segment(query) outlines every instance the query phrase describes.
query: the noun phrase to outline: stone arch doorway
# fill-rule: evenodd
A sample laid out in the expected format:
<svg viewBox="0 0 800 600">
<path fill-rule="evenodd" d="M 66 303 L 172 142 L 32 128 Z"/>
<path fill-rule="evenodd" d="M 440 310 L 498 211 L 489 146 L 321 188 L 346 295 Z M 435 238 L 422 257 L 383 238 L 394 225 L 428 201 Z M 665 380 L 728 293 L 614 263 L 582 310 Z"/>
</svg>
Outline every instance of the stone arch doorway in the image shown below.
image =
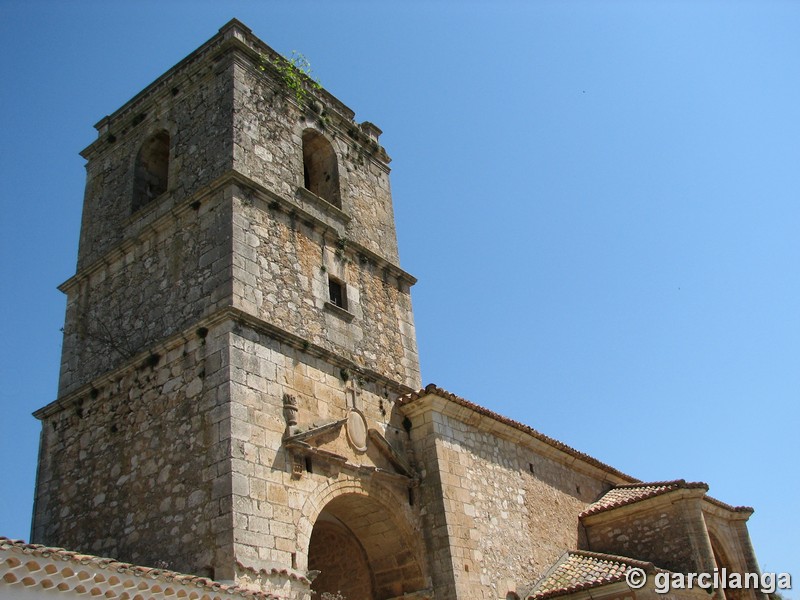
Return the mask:
<svg viewBox="0 0 800 600">
<path fill-rule="evenodd" d="M 421 590 L 425 587 L 425 581 L 420 564 L 396 516 L 374 499 L 360 494 L 345 494 L 334 499 L 325 506 L 317 518 L 310 537 L 308 556 L 308 569 L 320 572 L 312 584 L 314 600 L 325 598 L 344 598 L 348 600 L 389 600 L 404 594 Z"/>
</svg>

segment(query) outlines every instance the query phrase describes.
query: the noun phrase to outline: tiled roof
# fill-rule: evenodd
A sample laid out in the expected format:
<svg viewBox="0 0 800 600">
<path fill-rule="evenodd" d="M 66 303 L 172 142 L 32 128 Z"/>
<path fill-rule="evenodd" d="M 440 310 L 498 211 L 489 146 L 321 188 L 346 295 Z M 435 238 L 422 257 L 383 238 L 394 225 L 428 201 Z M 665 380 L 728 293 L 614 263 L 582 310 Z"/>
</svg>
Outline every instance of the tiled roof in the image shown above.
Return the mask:
<svg viewBox="0 0 800 600">
<path fill-rule="evenodd" d="M 587 516 L 634 503 L 649 498 L 680 489 L 702 488 L 708 491 L 708 485 L 704 483 L 688 483 L 684 480 L 667 481 L 619 485 L 607 492 L 580 514 L 581 518 Z"/>
<path fill-rule="evenodd" d="M 679 480 L 657 482 L 624 484 L 616 486 L 588 507 L 579 516 L 584 517 L 635 503 L 650 498 L 681 489 L 702 489 L 706 491 L 710 488 L 705 482 L 688 482 L 681 479 Z M 704 499 L 712 504 L 734 512 L 750 513 L 754 512 L 754 508 L 743 506 L 731 506 L 705 494 Z"/>
<path fill-rule="evenodd" d="M 168 589 L 184 588 L 187 592 L 178 595 L 183 597 L 213 600 L 224 600 L 232 598 L 248 598 L 262 600 L 273 600 L 279 597 L 264 592 L 252 590 L 235 585 L 223 584 L 204 577 L 179 573 L 173 571 L 139 566 L 106 558 L 15 540 L 0 536 L 0 586 L 17 586 L 21 589 L 46 589 L 55 588 L 60 591 L 69 591 L 112 599 L 119 598 L 128 598 L 130 589 L 148 592 L 145 597 L 158 597 Z"/>
<path fill-rule="evenodd" d="M 530 600 L 540 600 L 573 593 L 579 591 L 624 580 L 626 571 L 631 568 L 636 567 L 652 573 L 657 570 L 652 563 L 635 560 L 625 557 L 585 551 L 567 551 L 535 585 L 526 598 Z"/>
<path fill-rule="evenodd" d="M 725 509 L 733 512 L 746 513 L 751 513 L 755 512 L 755 508 L 748 506 L 735 506 L 728 504 L 710 496 L 706 495 L 705 500 L 715 505 Z"/>
<path fill-rule="evenodd" d="M 401 406 L 408 405 L 430 394 L 434 394 L 486 416 L 517 429 L 559 450 L 584 462 L 630 482 L 638 482 L 639 480 L 612 467 L 555 439 L 541 433 L 531 427 L 501 415 L 440 388 L 434 384 L 429 384 L 424 388 L 416 392 L 411 392 L 399 397 L 397 403 Z"/>
</svg>

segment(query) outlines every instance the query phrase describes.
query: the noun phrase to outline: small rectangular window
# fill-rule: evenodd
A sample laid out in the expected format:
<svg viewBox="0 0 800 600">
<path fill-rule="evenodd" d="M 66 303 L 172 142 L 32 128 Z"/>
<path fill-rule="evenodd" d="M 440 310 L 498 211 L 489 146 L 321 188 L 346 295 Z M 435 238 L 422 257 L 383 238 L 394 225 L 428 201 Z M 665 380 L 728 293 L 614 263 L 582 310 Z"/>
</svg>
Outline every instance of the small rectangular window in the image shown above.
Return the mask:
<svg viewBox="0 0 800 600">
<path fill-rule="evenodd" d="M 342 282 L 330 276 L 329 281 L 329 294 L 331 303 L 347 311 L 346 285 Z"/>
</svg>

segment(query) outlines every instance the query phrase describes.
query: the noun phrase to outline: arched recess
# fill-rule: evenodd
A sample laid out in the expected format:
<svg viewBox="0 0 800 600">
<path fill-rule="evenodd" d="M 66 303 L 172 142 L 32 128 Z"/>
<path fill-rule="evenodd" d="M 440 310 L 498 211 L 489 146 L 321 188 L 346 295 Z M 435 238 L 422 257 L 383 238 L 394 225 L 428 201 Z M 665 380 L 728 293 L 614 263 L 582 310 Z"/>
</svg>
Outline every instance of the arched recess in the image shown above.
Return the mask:
<svg viewBox="0 0 800 600">
<path fill-rule="evenodd" d="M 132 206 L 132 212 L 137 211 L 158 196 L 167 191 L 168 185 L 170 139 L 168 131 L 162 130 L 152 135 L 144 141 L 137 155 L 134 170 L 134 180 Z"/>
<path fill-rule="evenodd" d="M 320 133 L 312 129 L 306 129 L 302 135 L 304 178 L 304 187 L 311 192 L 338 208 L 342 207 L 339 181 L 338 164 L 336 154 L 330 142 Z"/>
<path fill-rule="evenodd" d="M 730 558 L 731 554 L 727 552 L 717 536 L 709 530 L 709 537 L 714 558 L 717 567 L 720 571 L 724 568 L 728 573 L 739 572 Z M 724 589 L 725 598 L 728 600 L 740 600 L 741 596 L 740 590 L 729 588 Z"/>
<path fill-rule="evenodd" d="M 308 569 L 321 571 L 312 584 L 314 600 L 320 600 L 325 593 L 335 597 L 339 594 L 349 600 L 385 600 L 424 589 L 426 585 L 419 549 L 413 545 L 397 511 L 391 511 L 376 499 L 357 493 L 346 493 L 335 498 L 325 505 L 317 517 L 311 533 L 308 552 Z"/>
</svg>

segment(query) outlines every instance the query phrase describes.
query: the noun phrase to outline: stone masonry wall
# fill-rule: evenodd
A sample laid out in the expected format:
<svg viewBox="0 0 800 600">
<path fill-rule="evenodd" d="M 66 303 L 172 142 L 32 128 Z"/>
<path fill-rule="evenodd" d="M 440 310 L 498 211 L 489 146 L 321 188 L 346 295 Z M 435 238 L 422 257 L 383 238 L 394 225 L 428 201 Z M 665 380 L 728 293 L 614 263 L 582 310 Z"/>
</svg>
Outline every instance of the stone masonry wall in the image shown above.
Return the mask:
<svg viewBox="0 0 800 600">
<path fill-rule="evenodd" d="M 343 526 L 333 523 L 324 523 L 314 532 L 312 546 L 313 560 L 333 566 L 328 572 L 323 572 L 314 580 L 314 589 L 334 594 L 340 592 L 346 598 L 374 598 L 374 592 L 366 556 L 363 550 Z M 321 593 L 312 597 L 318 599 Z"/>
<path fill-rule="evenodd" d="M 343 418 L 353 402 L 364 413 L 369 427 L 378 430 L 391 440 L 405 434 L 393 421 L 392 400 L 383 396 L 383 388 L 369 381 L 343 380 L 340 370 L 321 359 L 244 326 L 238 326 L 231 337 L 231 428 L 232 484 L 236 553 L 236 559 L 245 564 L 259 566 L 296 564 L 300 570 L 306 567 L 310 531 L 300 529 L 309 500 L 323 495 L 324 491 L 347 476 L 315 460 L 312 473 L 304 473 L 300 479 L 292 478 L 291 457 L 282 445 L 282 438 L 286 425 L 283 415 L 283 398 L 286 393 L 297 399 L 298 423 L 301 429 Z M 351 463 L 389 468 L 388 464 L 371 450 L 357 456 L 349 451 L 342 431 L 325 441 L 325 449 L 346 456 Z M 388 483 L 386 492 L 408 522 L 413 523 L 419 519 L 408 506 L 407 491 L 403 484 Z"/>
<path fill-rule="evenodd" d="M 409 286 L 367 259 L 360 257 L 345 244 L 338 244 L 319 229 L 262 201 L 241 195 L 235 198 L 233 239 L 234 249 L 234 306 L 289 332 L 412 389 L 420 387 L 419 367 Z M 347 311 L 330 306 L 328 281 L 332 275 L 346 284 Z"/>
<path fill-rule="evenodd" d="M 211 60 L 181 70 L 139 101 L 135 100 L 105 122 L 96 141 L 83 152 L 88 161 L 78 264 L 78 271 L 90 265 L 127 236 L 127 229 L 132 222 L 174 200 L 184 200 L 231 168 L 232 156 L 232 67 L 222 69 Z M 135 161 L 140 147 L 147 138 L 162 129 L 170 134 L 168 190 L 164 194 L 132 215 Z"/>
<path fill-rule="evenodd" d="M 91 386 L 40 411 L 42 436 L 32 541 L 118 559 L 140 565 L 165 567 L 176 571 L 221 577 L 232 577 L 229 440 L 230 430 L 227 397 L 228 362 L 227 333 L 213 327 L 203 339 L 192 331 L 163 348 L 158 358 L 146 358 L 101 378 Z"/>
<path fill-rule="evenodd" d="M 426 518 L 433 521 L 431 544 L 437 549 L 436 537 L 447 536 L 452 558 L 451 567 L 438 561 L 434 569 L 452 568 L 457 597 L 494 599 L 505 598 L 507 593 L 534 581 L 567 549 L 577 549 L 583 545 L 576 516 L 607 488 L 602 480 L 584 474 L 515 441 L 507 440 L 479 427 L 479 423 L 467 424 L 438 412 L 431 411 L 414 419 L 412 434 L 416 457 L 424 464 L 426 478 L 440 479 L 445 528 L 441 527 L 441 515 L 428 514 Z M 450 591 L 444 597 L 455 597 Z"/>
<path fill-rule="evenodd" d="M 304 106 L 299 106 L 272 69 L 261 71 L 251 63 L 238 65 L 234 74 L 234 169 L 281 196 L 292 199 L 303 185 L 303 158 L 302 133 L 308 127 L 323 134 L 332 144 L 337 156 L 343 212 L 352 218 L 352 226 L 346 232 L 347 237 L 398 265 L 398 253 L 389 179 L 388 158 L 372 139 L 352 119 L 347 109 L 331 104 L 321 92 L 318 99 L 310 96 Z"/>
<path fill-rule="evenodd" d="M 59 395 L 64 395 L 109 369 L 113 368 L 160 340 L 187 327 L 220 306 L 230 304 L 230 233 L 231 225 L 230 196 L 221 190 L 203 198 L 195 208 L 187 205 L 154 222 L 131 224 L 128 242 L 106 256 L 102 264 L 73 278 L 64 287 L 68 297 L 65 323 Z"/>
<path fill-rule="evenodd" d="M 714 566 L 702 518 L 697 501 L 680 500 L 676 502 L 655 499 L 646 505 L 642 502 L 597 516 L 590 517 L 584 520 L 590 550 L 633 557 L 641 560 L 653 562 L 656 566 L 678 572 L 689 572 L 710 571 Z"/>
</svg>

